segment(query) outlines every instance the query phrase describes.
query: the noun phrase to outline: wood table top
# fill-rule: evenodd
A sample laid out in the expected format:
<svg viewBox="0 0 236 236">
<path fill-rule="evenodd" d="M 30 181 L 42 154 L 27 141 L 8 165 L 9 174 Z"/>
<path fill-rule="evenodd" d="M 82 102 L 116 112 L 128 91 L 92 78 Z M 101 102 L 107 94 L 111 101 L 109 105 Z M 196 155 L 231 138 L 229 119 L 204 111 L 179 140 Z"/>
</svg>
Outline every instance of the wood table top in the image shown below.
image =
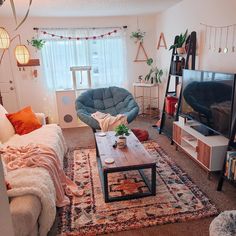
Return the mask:
<svg viewBox="0 0 236 236">
<path fill-rule="evenodd" d="M 98 133 L 95 133 L 95 137 L 99 154 L 101 160 L 102 168 L 105 169 L 110 169 L 124 167 L 131 167 L 138 166 L 143 165 L 141 166 L 149 165 L 155 163 L 155 161 L 152 156 L 148 153 L 144 147 L 137 138 L 130 130 L 130 136 L 126 136 L 127 138 L 127 147 L 126 147 L 122 149 L 117 148 L 113 148 L 113 145 L 117 139 L 117 138 L 114 131 L 108 131 L 110 132 L 105 132 L 107 136 L 101 136 L 100 137 Z M 114 163 L 110 164 L 106 164 L 105 161 L 108 158 L 112 158 L 114 159 Z"/>
</svg>

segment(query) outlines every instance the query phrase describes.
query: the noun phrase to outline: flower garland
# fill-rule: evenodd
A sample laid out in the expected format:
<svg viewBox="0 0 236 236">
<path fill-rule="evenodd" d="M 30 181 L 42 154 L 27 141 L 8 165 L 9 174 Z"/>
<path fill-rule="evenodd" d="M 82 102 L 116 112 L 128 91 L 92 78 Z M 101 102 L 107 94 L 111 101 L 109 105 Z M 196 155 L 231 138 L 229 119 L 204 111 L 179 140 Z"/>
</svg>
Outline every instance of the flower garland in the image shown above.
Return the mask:
<svg viewBox="0 0 236 236">
<path fill-rule="evenodd" d="M 87 37 L 74 37 L 59 35 L 50 33 L 46 31 L 39 30 L 39 28 L 35 28 L 33 29 L 37 31 L 38 33 L 39 31 L 44 34 L 49 35 L 52 37 L 56 38 L 72 40 L 93 40 L 100 39 L 106 36 L 109 36 L 113 34 L 117 33 L 117 29 L 108 32 L 100 35 L 96 35 Z"/>
</svg>

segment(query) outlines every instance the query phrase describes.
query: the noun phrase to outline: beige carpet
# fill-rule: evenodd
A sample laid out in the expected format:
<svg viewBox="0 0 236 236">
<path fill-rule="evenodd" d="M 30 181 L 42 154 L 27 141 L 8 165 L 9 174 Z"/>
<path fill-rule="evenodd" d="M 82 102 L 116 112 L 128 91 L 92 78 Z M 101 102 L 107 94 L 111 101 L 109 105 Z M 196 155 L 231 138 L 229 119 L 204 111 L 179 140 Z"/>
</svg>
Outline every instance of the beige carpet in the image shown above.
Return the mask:
<svg viewBox="0 0 236 236">
<path fill-rule="evenodd" d="M 218 175 L 212 175 L 210 181 L 207 177 L 207 173 L 181 151 L 176 151 L 174 146 L 170 144 L 170 140 L 164 135 L 159 135 L 157 131 L 152 126 L 154 121 L 144 118 L 139 118 L 131 124 L 130 127 L 148 129 L 150 136 L 150 138 L 156 140 L 159 144 L 187 174 L 198 187 L 204 192 L 220 211 L 232 209 L 236 209 L 236 188 L 226 182 L 225 182 L 222 192 L 217 192 L 216 189 L 218 179 Z M 120 236 L 129 236 L 158 235 L 162 236 L 166 235 L 185 236 L 194 235 L 199 236 L 208 234 L 209 225 L 213 218 L 208 218 L 190 221 L 190 222 L 177 223 L 162 225 L 141 229 L 109 234 L 109 235 Z M 69 147 L 71 148 L 78 147 L 95 147 L 94 138 L 91 129 L 86 127 L 87 128 L 65 129 L 63 132 Z"/>
</svg>

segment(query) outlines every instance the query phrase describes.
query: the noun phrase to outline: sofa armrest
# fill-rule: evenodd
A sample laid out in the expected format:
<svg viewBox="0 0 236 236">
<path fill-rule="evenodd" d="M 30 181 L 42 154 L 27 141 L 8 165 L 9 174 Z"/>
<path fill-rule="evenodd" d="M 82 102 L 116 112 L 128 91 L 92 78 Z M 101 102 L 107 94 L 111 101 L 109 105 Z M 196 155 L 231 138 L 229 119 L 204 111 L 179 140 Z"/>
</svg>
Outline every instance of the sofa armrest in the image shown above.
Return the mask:
<svg viewBox="0 0 236 236">
<path fill-rule="evenodd" d="M 11 198 L 10 206 L 10 210 L 12 218 L 13 225 L 15 233 L 15 235 L 32 235 L 37 236 L 38 234 L 38 218 L 40 214 L 42 206 L 40 201 L 36 196 L 32 195 L 23 195 L 25 196 L 20 196 Z"/>
<path fill-rule="evenodd" d="M 41 125 L 45 125 L 46 123 L 46 117 L 44 113 L 35 113 L 35 114 Z"/>
</svg>

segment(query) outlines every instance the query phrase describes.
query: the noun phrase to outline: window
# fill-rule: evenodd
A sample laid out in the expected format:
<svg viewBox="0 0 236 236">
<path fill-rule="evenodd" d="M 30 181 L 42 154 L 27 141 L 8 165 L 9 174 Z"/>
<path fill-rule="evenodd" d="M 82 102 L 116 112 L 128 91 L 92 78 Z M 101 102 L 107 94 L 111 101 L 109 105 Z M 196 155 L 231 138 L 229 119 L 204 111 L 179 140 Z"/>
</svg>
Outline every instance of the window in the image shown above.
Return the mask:
<svg viewBox="0 0 236 236">
<path fill-rule="evenodd" d="M 76 40 L 62 39 L 55 37 L 53 38 L 47 35 L 42 35 L 42 37 L 46 42 L 42 50 L 42 56 L 44 67 L 45 76 L 47 80 L 48 87 L 52 89 L 68 89 L 72 88 L 72 74 L 70 70 L 70 66 L 91 66 L 92 87 L 122 86 L 125 86 L 126 80 L 125 41 L 125 37 L 124 32 L 117 32 L 117 33 L 101 39 L 91 40 Z M 51 34 L 75 37 L 86 37 L 103 34 L 111 29 L 72 29 L 68 30 L 50 30 Z"/>
</svg>

